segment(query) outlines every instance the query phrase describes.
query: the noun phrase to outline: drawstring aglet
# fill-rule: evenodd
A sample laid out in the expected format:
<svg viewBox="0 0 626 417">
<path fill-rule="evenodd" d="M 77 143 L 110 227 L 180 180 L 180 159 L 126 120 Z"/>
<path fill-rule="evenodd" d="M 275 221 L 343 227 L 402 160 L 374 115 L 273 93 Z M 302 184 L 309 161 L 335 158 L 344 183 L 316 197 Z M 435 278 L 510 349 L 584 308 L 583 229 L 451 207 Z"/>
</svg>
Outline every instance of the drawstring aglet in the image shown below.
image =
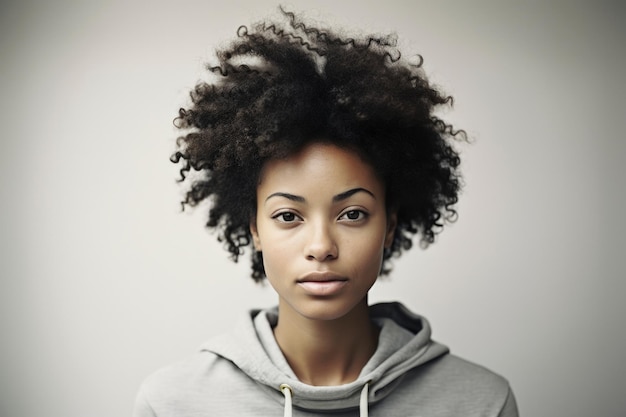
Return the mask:
<svg viewBox="0 0 626 417">
<path fill-rule="evenodd" d="M 292 389 L 289 385 L 285 384 L 281 384 L 279 387 L 280 390 L 283 394 L 285 398 L 284 411 L 284 417 L 292 417 Z"/>
</svg>

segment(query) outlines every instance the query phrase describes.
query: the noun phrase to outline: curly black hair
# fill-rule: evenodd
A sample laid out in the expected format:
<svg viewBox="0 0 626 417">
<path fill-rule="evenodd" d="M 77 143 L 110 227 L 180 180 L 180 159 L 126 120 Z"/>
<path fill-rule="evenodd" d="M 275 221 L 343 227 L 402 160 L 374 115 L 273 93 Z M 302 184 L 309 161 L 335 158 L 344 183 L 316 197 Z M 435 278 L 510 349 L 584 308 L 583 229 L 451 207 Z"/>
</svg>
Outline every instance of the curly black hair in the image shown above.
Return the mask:
<svg viewBox="0 0 626 417">
<path fill-rule="evenodd" d="M 431 243 L 446 221 L 453 221 L 456 217 L 455 205 L 461 185 L 459 167 L 460 159 L 452 144 L 454 138 L 465 138 L 464 131 L 456 129 L 433 114 L 438 107 L 452 105 L 452 97 L 444 95 L 428 82 L 421 65 L 405 62 L 397 49 L 395 35 L 369 36 L 360 39 L 343 37 L 331 30 L 322 30 L 305 24 L 293 14 L 281 9 L 286 22 L 282 24 L 270 22 L 258 23 L 251 28 L 240 26 L 236 38 L 229 46 L 217 51 L 218 64 L 206 68 L 218 78 L 214 83 L 201 82 L 190 92 L 192 104 L 189 109 L 180 109 L 174 124 L 186 133 L 177 140 L 178 150 L 171 157 L 172 162 L 182 164 L 180 181 L 191 182 L 182 205 L 194 206 L 205 200 L 211 201 L 206 227 L 218 231 L 218 240 L 224 243 L 233 260 L 237 261 L 251 241 L 249 225 L 256 211 L 256 190 L 261 169 L 267 160 L 285 157 L 322 138 L 338 146 L 353 150 L 372 165 L 386 186 L 387 208 L 397 213 L 397 227 L 392 245 L 385 252 L 381 275 L 389 272 L 388 259 L 412 247 L 412 237 L 419 233 L 423 247 Z M 261 253 L 252 251 L 252 278 L 260 282 L 265 276 Z M 192 169 L 200 174 L 188 176 Z"/>
</svg>

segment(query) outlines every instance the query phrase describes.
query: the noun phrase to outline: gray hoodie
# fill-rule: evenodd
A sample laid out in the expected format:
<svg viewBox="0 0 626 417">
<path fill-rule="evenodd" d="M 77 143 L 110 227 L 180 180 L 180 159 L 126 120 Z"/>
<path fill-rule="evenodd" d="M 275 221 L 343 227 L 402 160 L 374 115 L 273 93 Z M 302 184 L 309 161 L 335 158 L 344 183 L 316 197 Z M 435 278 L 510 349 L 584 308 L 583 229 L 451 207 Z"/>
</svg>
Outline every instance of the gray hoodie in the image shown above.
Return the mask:
<svg viewBox="0 0 626 417">
<path fill-rule="evenodd" d="M 184 361 L 158 371 L 144 381 L 137 398 L 134 417 L 278 416 L 311 416 L 325 414 L 336 416 L 359 416 L 388 417 L 413 416 L 514 417 L 518 415 L 514 396 L 506 380 L 486 369 L 450 354 L 447 347 L 431 340 L 430 326 L 424 318 L 412 313 L 399 303 L 386 303 L 370 306 L 371 319 L 381 328 L 377 350 L 362 370 L 356 381 L 338 386 L 311 386 L 299 381 L 287 363 L 274 338 L 272 329 L 278 318 L 276 309 L 251 311 L 244 320 L 229 333 L 208 341 L 197 354 Z"/>
</svg>

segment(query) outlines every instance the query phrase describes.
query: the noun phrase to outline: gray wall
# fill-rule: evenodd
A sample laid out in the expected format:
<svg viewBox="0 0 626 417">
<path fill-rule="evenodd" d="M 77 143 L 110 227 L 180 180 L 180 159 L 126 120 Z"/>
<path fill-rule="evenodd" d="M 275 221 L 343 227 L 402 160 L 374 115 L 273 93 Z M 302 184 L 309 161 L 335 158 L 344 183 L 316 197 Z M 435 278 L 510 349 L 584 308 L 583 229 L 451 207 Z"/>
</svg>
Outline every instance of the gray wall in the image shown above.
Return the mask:
<svg viewBox="0 0 626 417">
<path fill-rule="evenodd" d="M 228 328 L 245 309 L 272 305 L 276 299 L 269 287 L 257 287 L 247 278 L 248 262 L 233 266 L 213 237 L 202 229 L 203 213 L 179 214 L 180 188 L 175 184 L 176 167 L 168 162 L 176 134 L 171 122 L 216 45 L 232 36 L 237 27 L 276 12 L 274 1 L 187 2 L 111 1 L 95 3 L 66 1 L 3 3 L 0 10 L 0 120 L 3 131 L 0 170 L 2 213 L 0 220 L 0 319 L 2 339 L 0 361 L 0 415 L 10 417 L 50 416 L 69 417 L 129 415 L 138 383 L 150 372 L 194 351 L 201 341 Z M 373 287 L 371 301 L 397 299 L 431 319 L 435 338 L 451 346 L 452 351 L 505 375 L 514 387 L 523 416 L 618 416 L 625 411 L 626 361 L 624 258 L 624 104 L 624 8 L 608 2 L 522 4 L 385 1 L 292 1 L 287 4 L 315 19 L 369 31 L 398 31 L 405 53 L 422 53 L 431 78 L 456 97 L 456 109 L 447 116 L 473 136 L 474 144 L 462 146 L 467 185 L 459 205 L 460 217 L 428 251 L 417 249 L 397 262 L 393 277 Z"/>
</svg>

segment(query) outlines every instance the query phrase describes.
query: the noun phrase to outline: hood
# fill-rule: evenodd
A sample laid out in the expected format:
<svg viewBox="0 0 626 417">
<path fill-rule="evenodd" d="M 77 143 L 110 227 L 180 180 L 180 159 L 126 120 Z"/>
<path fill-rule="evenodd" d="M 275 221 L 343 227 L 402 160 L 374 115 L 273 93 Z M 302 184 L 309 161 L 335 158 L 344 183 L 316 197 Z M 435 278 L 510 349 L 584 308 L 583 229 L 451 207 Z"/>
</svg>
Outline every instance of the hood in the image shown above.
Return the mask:
<svg viewBox="0 0 626 417">
<path fill-rule="evenodd" d="M 383 303 L 370 306 L 370 317 L 381 329 L 377 350 L 365 366 L 356 380 L 347 384 L 336 386 L 313 386 L 300 382 L 288 365 L 273 336 L 272 327 L 277 321 L 277 308 L 266 310 L 253 310 L 248 313 L 244 320 L 229 333 L 216 337 L 202 346 L 202 350 L 212 352 L 230 361 L 251 378 L 281 404 L 288 399 L 281 392 L 281 385 L 286 384 L 290 387 L 289 399 L 295 407 L 308 410 L 327 411 L 345 410 L 359 407 L 363 390 L 367 398 L 367 403 L 372 404 L 382 400 L 401 383 L 402 376 L 410 370 L 447 353 L 448 348 L 431 340 L 431 329 L 426 319 L 411 312 L 400 303 Z"/>
</svg>

